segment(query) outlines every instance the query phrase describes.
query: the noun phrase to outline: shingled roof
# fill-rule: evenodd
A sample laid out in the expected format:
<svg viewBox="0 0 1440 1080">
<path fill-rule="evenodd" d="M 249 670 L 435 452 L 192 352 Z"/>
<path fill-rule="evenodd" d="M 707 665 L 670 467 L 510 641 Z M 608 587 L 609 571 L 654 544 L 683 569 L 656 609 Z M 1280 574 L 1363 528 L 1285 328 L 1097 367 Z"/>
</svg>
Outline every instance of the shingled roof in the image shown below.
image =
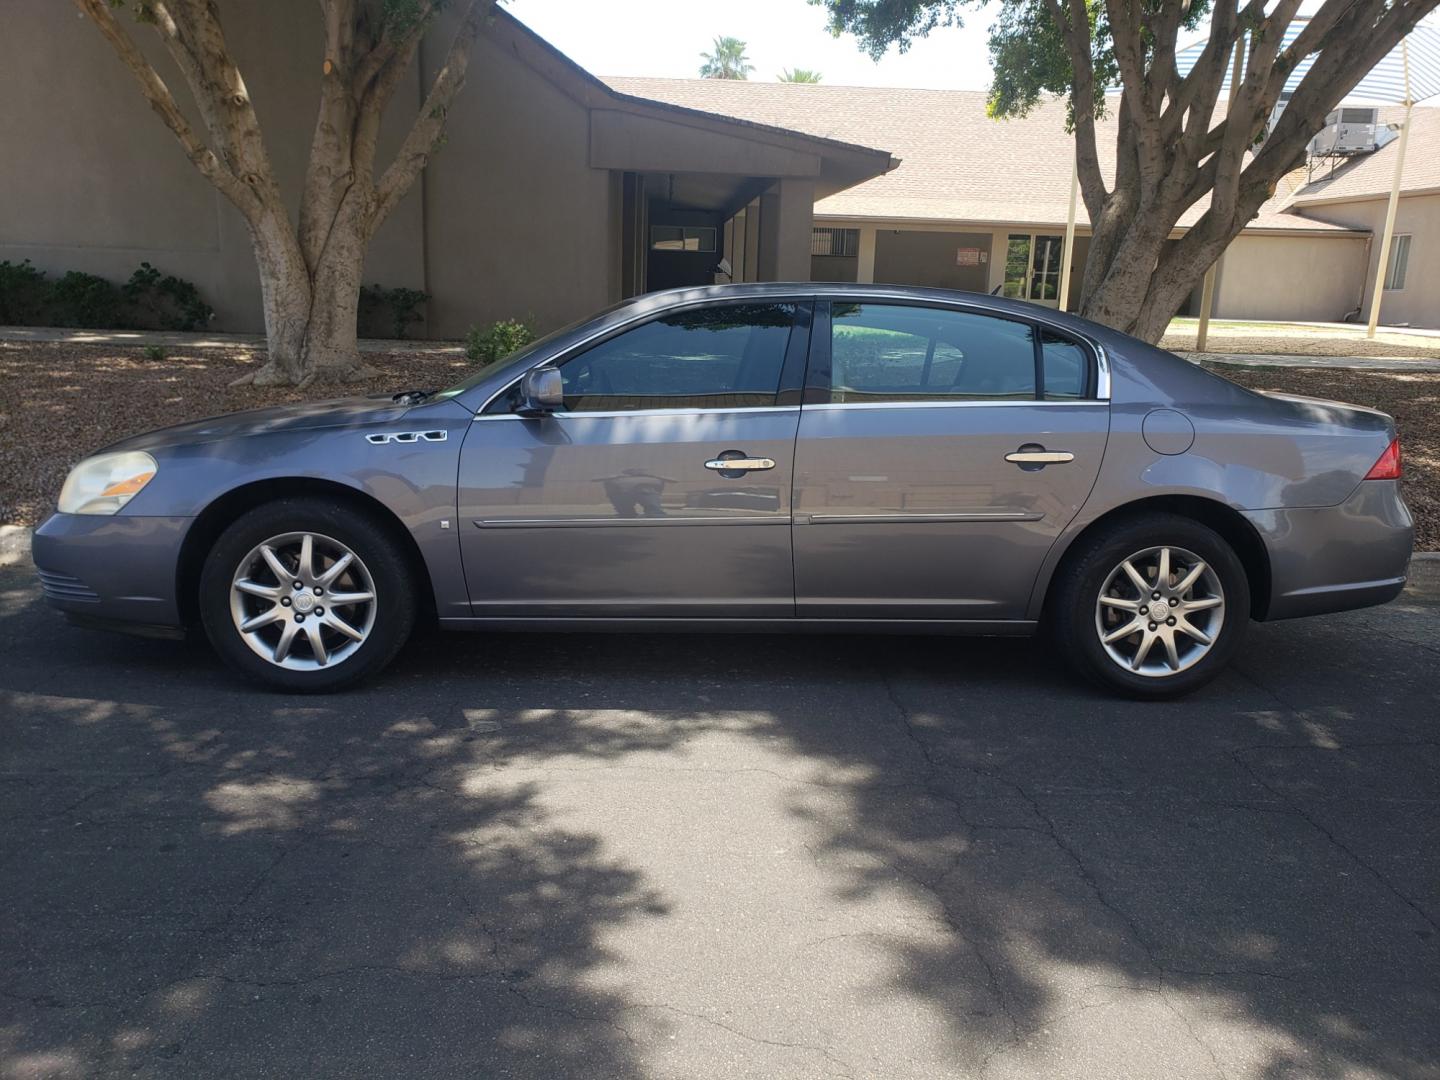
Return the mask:
<svg viewBox="0 0 1440 1080">
<path fill-rule="evenodd" d="M 1393 139 L 1378 151 L 1355 157 L 1337 167 L 1332 174 L 1327 170 L 1316 173 L 1314 180 L 1293 192 L 1288 205 L 1298 208 L 1334 202 L 1388 197 L 1392 185 L 1399 140 Z M 1412 113 L 1413 126 L 1407 148 L 1402 181 L 1402 192 L 1406 194 L 1440 194 L 1440 107 L 1415 107 Z M 1379 110 L 1382 122 L 1400 123 L 1404 116 L 1403 108 L 1389 107 Z"/>
<path fill-rule="evenodd" d="M 912 222 L 969 222 L 1050 227 L 1063 226 L 1067 216 L 1073 143 L 1066 131 L 1063 101 L 1044 103 L 1023 119 L 995 120 L 987 117 L 983 92 L 858 87 L 723 80 L 613 77 L 604 81 L 622 93 L 850 143 L 884 148 L 902 161 L 894 170 L 816 203 L 817 218 L 865 218 Z M 1285 192 L 1268 202 L 1248 229 L 1269 232 L 1335 233 L 1353 230 L 1285 211 Z M 1098 129 L 1107 183 L 1114 157 L 1103 148 L 1114 143 L 1117 127 L 1113 111 Z M 1204 208 L 1203 201 L 1181 219 L 1182 228 L 1198 219 Z M 1081 225 L 1088 223 L 1083 204 L 1077 210 Z"/>
</svg>

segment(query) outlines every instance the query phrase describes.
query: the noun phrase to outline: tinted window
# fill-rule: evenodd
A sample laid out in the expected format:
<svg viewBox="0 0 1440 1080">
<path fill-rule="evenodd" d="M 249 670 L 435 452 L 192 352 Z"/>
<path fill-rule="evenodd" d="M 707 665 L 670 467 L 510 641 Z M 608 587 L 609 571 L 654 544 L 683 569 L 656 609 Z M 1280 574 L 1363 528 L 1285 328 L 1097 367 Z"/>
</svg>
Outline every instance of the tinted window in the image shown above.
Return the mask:
<svg viewBox="0 0 1440 1080">
<path fill-rule="evenodd" d="M 1034 399 L 1035 395 L 1035 357 L 1033 331 L 1028 324 L 964 312 L 897 305 L 837 303 L 832 306 L 831 402 Z"/>
<path fill-rule="evenodd" d="M 1045 399 L 1077 399 L 1086 397 L 1089 369 L 1089 357 L 1085 349 L 1078 343 L 1047 330 L 1042 330 L 1043 381 Z"/>
<path fill-rule="evenodd" d="M 730 304 L 678 312 L 655 320 L 610 339 L 564 362 L 561 367 L 566 411 L 611 411 L 662 408 L 726 408 L 774 405 L 794 317 L 793 304 Z"/>
</svg>

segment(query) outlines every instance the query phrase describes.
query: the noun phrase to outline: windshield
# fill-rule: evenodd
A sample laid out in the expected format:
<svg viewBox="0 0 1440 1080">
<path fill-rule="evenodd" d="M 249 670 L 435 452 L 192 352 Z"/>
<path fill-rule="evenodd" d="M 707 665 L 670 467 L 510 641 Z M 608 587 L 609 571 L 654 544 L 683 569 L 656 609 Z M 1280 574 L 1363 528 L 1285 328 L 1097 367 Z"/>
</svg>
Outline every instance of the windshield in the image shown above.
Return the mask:
<svg viewBox="0 0 1440 1080">
<path fill-rule="evenodd" d="M 436 399 L 452 398 L 468 390 L 482 381 L 521 366 L 536 354 L 545 350 L 553 343 L 589 323 L 633 303 L 635 298 L 629 298 L 590 315 L 566 325 L 522 347 L 502 358 L 479 368 L 460 382 L 434 395 Z"/>
</svg>

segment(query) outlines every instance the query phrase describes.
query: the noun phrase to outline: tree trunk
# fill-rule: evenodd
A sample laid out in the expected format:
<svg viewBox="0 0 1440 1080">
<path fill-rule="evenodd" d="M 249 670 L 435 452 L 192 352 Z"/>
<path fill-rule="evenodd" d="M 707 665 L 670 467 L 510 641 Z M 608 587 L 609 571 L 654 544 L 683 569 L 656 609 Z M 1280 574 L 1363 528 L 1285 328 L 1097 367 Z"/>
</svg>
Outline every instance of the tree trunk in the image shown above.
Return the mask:
<svg viewBox="0 0 1440 1080">
<path fill-rule="evenodd" d="M 358 301 L 367 241 L 362 214 L 344 209 L 335 220 L 314 268 L 308 267 L 284 212 L 268 216 L 250 230 L 260 273 L 269 357 L 264 367 L 235 381 L 262 386 L 357 382 L 376 376 L 376 370 L 362 363 L 357 340 Z"/>
</svg>

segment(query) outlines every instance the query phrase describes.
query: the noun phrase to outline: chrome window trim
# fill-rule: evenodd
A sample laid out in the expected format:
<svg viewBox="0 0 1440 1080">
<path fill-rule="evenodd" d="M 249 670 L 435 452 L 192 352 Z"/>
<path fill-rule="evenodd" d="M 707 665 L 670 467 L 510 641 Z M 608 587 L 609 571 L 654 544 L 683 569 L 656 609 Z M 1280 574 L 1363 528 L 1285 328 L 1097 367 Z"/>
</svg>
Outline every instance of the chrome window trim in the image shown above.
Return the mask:
<svg viewBox="0 0 1440 1080">
<path fill-rule="evenodd" d="M 1086 408 L 1109 407 L 1109 401 L 1090 399 L 1058 400 L 1008 399 L 987 400 L 979 399 L 959 399 L 955 400 L 870 402 L 807 403 L 802 406 L 805 411 L 832 411 L 862 409 L 921 409 L 983 407 L 989 408 L 1000 407 L 1081 407 Z"/>
<path fill-rule="evenodd" d="M 699 407 L 662 408 L 639 410 L 590 411 L 555 411 L 544 416 L 561 419 L 636 417 L 688 415 L 688 416 L 769 413 L 783 414 L 799 412 L 801 407 L 797 405 L 780 406 L 760 406 L 715 408 Z M 516 420 L 537 419 L 510 413 L 476 414 L 471 422 L 506 420 Z"/>
<path fill-rule="evenodd" d="M 593 343 L 633 325 L 652 320 L 667 313 L 692 308 L 719 304 L 762 303 L 815 303 L 815 297 L 805 293 L 786 293 L 776 296 L 764 296 L 708 297 L 680 302 L 660 308 L 651 309 L 627 319 L 608 325 L 560 350 L 535 361 L 513 379 L 487 398 L 475 413 L 475 418 L 479 420 L 491 404 L 514 387 L 530 370 L 547 363 L 551 363 L 583 349 Z"/>
<path fill-rule="evenodd" d="M 1047 326 L 1082 342 L 1092 350 L 1096 360 L 1096 392 L 1094 397 L 1069 401 L 1032 401 L 1027 404 L 1109 404 L 1112 389 L 1111 368 L 1106 350 L 1100 342 L 1057 321 L 1039 312 L 1020 315 L 1000 311 L 972 302 L 915 296 L 901 291 L 869 290 L 859 295 L 828 291 L 808 292 L 787 290 L 776 294 L 755 294 L 689 299 L 664 307 L 650 309 L 604 327 L 558 351 L 537 359 L 486 399 L 474 413 L 474 419 L 491 419 L 484 413 L 498 398 L 512 389 L 527 372 L 540 365 L 554 362 L 627 327 L 653 319 L 665 313 L 721 303 L 807 303 L 843 301 L 864 302 L 868 299 L 909 301 L 1019 321 L 1029 321 L 1037 325 Z M 512 414 L 494 414 L 516 419 Z M 623 415 L 639 415 L 638 411 Z"/>
</svg>

